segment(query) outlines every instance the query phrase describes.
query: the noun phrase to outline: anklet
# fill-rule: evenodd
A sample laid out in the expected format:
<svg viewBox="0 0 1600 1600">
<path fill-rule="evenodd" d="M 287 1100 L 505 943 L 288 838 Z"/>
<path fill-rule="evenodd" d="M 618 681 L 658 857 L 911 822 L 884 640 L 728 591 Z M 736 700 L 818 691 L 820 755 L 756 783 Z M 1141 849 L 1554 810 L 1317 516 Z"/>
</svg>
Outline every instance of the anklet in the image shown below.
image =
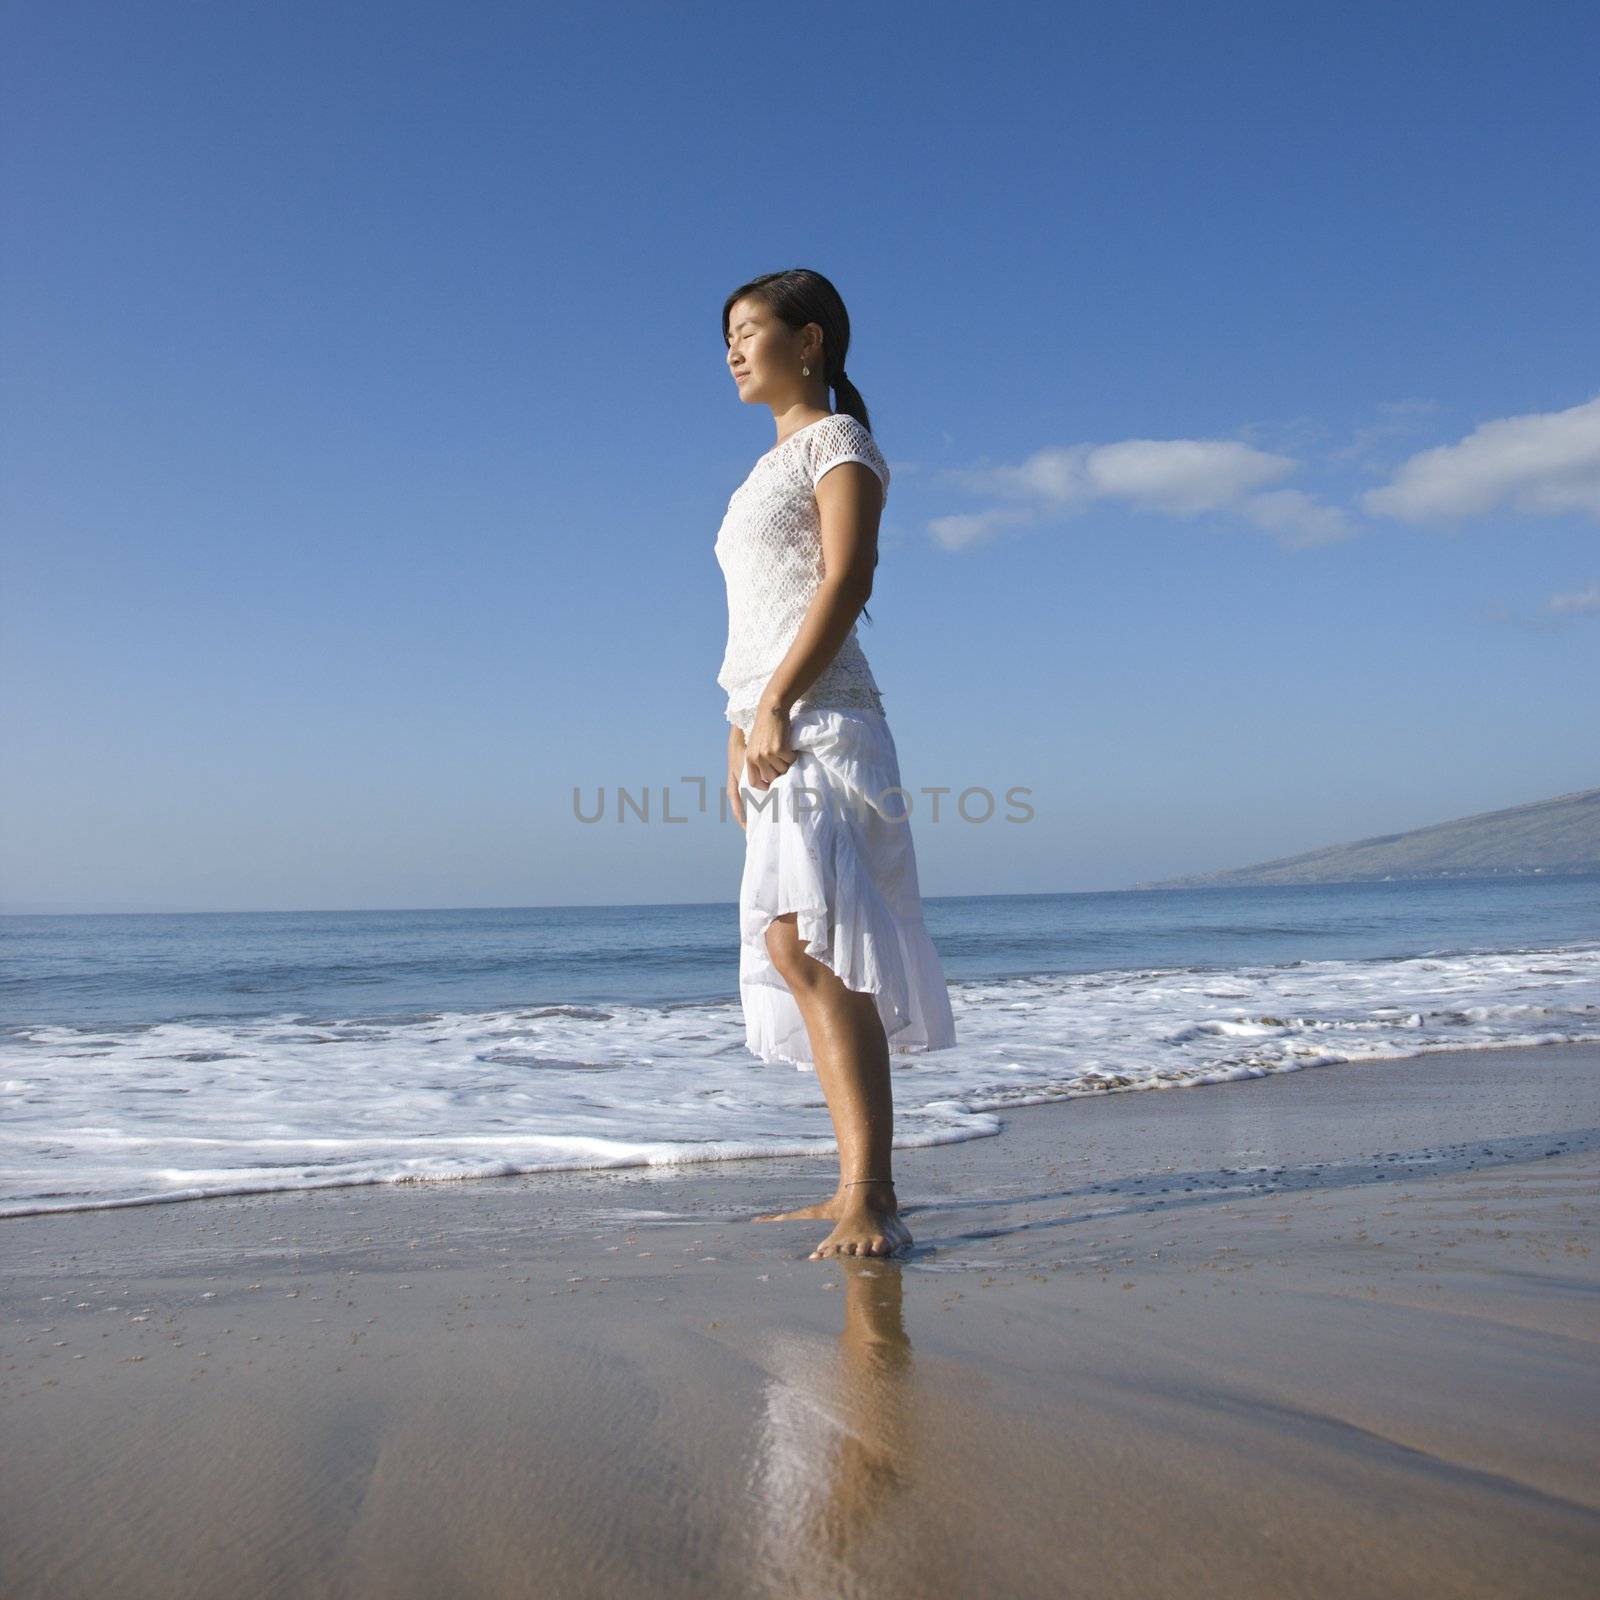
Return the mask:
<svg viewBox="0 0 1600 1600">
<path fill-rule="evenodd" d="M 891 1178 L 869 1178 L 860 1180 L 851 1180 L 842 1185 L 847 1187 L 870 1183 L 886 1183 L 893 1184 L 894 1180 Z"/>
</svg>

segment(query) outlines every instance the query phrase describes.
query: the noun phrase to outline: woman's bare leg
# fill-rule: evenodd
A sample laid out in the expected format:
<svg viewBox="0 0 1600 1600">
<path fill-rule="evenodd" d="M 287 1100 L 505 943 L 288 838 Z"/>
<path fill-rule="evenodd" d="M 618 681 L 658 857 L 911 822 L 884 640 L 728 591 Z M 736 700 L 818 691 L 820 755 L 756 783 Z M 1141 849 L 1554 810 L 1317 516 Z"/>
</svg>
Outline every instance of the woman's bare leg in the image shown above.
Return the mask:
<svg viewBox="0 0 1600 1600">
<path fill-rule="evenodd" d="M 756 1218 L 760 1221 L 826 1219 L 836 1224 L 813 1255 L 888 1255 L 913 1241 L 899 1215 L 892 1177 L 893 1110 L 888 1045 L 873 996 L 851 991 L 832 970 L 805 951 L 793 912 L 773 920 L 765 939 L 774 965 L 796 999 L 810 1041 L 816 1072 L 826 1098 L 839 1149 L 840 1175 L 835 1194 L 823 1203 Z"/>
</svg>

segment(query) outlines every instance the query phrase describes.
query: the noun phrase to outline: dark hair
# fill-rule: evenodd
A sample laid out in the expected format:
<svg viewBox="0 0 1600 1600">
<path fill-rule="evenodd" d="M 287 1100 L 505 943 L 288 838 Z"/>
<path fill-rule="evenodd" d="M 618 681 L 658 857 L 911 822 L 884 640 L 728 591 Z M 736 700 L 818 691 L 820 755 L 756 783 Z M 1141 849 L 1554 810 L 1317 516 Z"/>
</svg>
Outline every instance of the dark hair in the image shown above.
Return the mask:
<svg viewBox="0 0 1600 1600">
<path fill-rule="evenodd" d="M 733 305 L 749 296 L 760 300 L 795 333 L 810 323 L 819 324 L 823 334 L 822 357 L 824 379 L 835 396 L 836 410 L 854 417 L 871 432 L 870 414 L 860 392 L 845 375 L 844 368 L 850 337 L 849 317 L 841 296 L 830 280 L 811 269 L 797 268 L 763 275 L 739 287 L 726 297 L 722 313 L 722 329 L 725 345 L 730 343 L 729 320 Z M 870 623 L 870 614 L 863 605 L 862 617 Z"/>
</svg>

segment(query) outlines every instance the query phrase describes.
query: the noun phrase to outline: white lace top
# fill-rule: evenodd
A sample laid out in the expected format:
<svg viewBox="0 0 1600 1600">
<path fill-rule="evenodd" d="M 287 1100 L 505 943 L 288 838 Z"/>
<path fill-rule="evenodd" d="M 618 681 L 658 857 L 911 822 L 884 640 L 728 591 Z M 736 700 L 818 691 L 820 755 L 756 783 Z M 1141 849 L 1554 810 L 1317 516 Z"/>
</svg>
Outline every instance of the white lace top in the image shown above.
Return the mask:
<svg viewBox="0 0 1600 1600">
<path fill-rule="evenodd" d="M 757 460 L 746 480 L 733 492 L 716 540 L 715 553 L 726 579 L 729 622 L 727 648 L 717 682 L 728 693 L 727 719 L 749 733 L 759 696 L 794 641 L 824 572 L 819 512 L 813 488 L 826 472 L 844 461 L 860 461 L 878 473 L 886 502 L 890 471 L 869 430 L 851 414 L 837 413 L 800 428 Z M 881 696 L 853 627 L 831 662 L 793 707 L 851 707 L 883 711 Z"/>
</svg>

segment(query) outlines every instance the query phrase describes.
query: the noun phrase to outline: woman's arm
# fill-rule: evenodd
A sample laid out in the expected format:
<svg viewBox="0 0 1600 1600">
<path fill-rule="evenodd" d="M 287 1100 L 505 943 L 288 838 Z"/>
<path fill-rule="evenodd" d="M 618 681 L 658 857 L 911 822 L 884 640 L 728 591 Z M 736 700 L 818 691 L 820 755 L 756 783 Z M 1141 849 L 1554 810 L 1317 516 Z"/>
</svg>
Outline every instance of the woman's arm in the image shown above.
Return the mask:
<svg viewBox="0 0 1600 1600">
<path fill-rule="evenodd" d="M 755 787 L 764 788 L 793 762 L 797 753 L 787 746 L 787 720 L 790 709 L 835 658 L 872 592 L 879 523 L 883 502 L 881 479 L 864 463 L 847 461 L 828 470 L 816 484 L 824 573 L 791 647 L 766 684 L 744 752 Z"/>
<path fill-rule="evenodd" d="M 730 724 L 728 746 L 728 766 L 727 787 L 735 817 L 743 830 L 746 826 L 741 790 L 745 759 L 745 743 L 744 734 L 737 724 Z"/>
</svg>

